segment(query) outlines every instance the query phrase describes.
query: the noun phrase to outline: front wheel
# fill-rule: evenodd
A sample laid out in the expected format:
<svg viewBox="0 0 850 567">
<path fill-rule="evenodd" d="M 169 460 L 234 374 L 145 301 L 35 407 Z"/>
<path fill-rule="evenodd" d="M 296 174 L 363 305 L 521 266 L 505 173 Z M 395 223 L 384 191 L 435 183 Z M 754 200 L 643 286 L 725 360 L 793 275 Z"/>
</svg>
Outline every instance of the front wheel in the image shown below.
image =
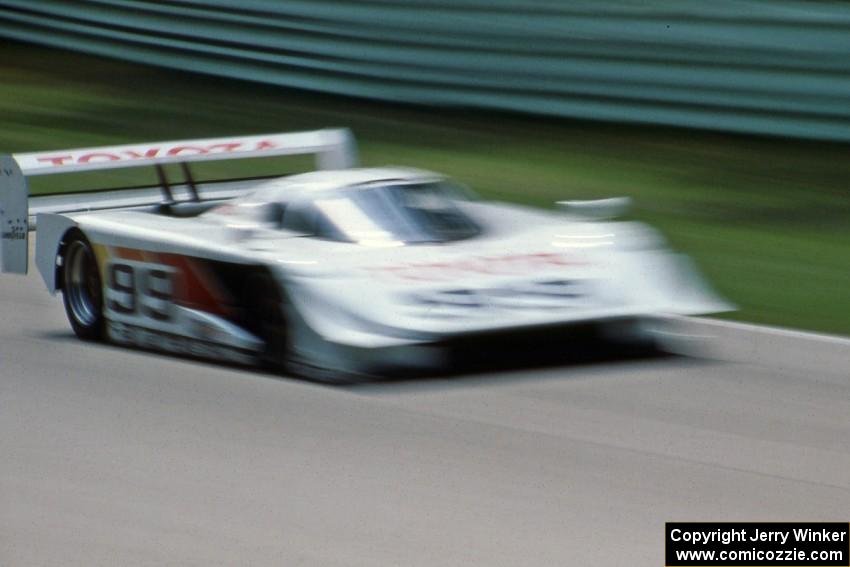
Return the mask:
<svg viewBox="0 0 850 567">
<path fill-rule="evenodd" d="M 103 335 L 104 324 L 103 311 L 103 292 L 96 257 L 88 240 L 82 232 L 74 230 L 67 237 L 62 258 L 62 284 L 64 305 L 68 319 L 76 335 L 85 340 L 100 340 Z"/>
<path fill-rule="evenodd" d="M 264 344 L 264 349 L 261 354 L 261 363 L 265 366 L 277 371 L 285 366 L 289 350 L 287 321 L 284 315 L 284 302 L 283 295 L 277 283 L 270 274 L 258 273 L 249 277 L 245 290 L 246 310 L 248 318 L 246 326 L 257 334 Z"/>
</svg>

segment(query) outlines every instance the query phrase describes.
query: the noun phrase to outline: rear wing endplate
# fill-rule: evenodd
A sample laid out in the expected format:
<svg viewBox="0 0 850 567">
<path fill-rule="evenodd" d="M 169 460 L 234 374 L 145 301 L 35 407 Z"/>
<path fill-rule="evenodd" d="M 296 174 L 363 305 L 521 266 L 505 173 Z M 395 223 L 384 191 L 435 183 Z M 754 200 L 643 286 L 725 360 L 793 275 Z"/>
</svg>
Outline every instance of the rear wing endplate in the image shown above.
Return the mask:
<svg viewBox="0 0 850 567">
<path fill-rule="evenodd" d="M 0 271 L 4 272 L 25 274 L 27 272 L 28 254 L 28 192 L 25 178 L 18 164 L 14 158 L 8 155 L 0 155 Z"/>
<path fill-rule="evenodd" d="M 159 166 L 195 162 L 308 154 L 315 154 L 316 169 L 343 169 L 357 166 L 357 153 L 354 138 L 348 129 L 326 129 L 313 131 L 238 137 L 187 140 L 6 155 L 0 155 L 0 273 L 27 273 L 29 217 L 29 202 L 27 178 L 33 176 L 145 166 Z M 48 200 L 50 213 L 59 213 L 86 210 L 94 206 L 102 209 L 155 204 L 160 201 L 155 192 L 136 192 L 132 197 L 124 191 L 115 191 L 108 194 L 92 195 L 81 194 L 38 198 Z"/>
</svg>

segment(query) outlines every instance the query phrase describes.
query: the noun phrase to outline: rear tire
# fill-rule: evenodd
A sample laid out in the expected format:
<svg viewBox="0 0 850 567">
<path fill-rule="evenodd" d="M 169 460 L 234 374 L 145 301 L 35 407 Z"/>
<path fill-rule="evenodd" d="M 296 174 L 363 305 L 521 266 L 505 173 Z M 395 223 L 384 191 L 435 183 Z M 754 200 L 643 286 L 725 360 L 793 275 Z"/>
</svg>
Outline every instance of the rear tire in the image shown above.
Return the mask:
<svg viewBox="0 0 850 567">
<path fill-rule="evenodd" d="M 104 333 L 103 302 L 103 288 L 96 258 L 90 243 L 82 232 L 75 229 L 66 236 L 62 258 L 62 280 L 63 300 L 67 316 L 73 330 L 78 337 L 85 340 L 101 340 Z"/>
</svg>

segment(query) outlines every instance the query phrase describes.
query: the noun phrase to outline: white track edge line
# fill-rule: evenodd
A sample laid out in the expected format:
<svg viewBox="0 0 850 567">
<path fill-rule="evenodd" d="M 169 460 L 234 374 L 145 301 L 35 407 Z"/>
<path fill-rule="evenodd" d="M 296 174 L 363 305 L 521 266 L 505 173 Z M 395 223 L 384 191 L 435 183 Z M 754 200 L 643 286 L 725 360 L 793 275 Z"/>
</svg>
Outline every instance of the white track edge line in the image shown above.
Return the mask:
<svg viewBox="0 0 850 567">
<path fill-rule="evenodd" d="M 680 317 L 684 320 L 716 327 L 736 329 L 749 332 L 755 332 L 785 337 L 839 344 L 845 346 L 850 346 L 850 338 L 836 335 L 832 335 L 799 330 L 753 324 L 734 321 L 721 320 L 699 317 Z"/>
</svg>

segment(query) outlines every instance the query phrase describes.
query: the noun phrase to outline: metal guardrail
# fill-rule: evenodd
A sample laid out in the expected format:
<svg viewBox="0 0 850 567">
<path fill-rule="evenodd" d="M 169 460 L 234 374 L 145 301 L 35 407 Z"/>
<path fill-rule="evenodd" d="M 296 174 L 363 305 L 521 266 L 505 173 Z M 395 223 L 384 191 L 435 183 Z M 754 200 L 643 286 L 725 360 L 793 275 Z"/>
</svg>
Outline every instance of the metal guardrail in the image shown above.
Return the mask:
<svg viewBox="0 0 850 567">
<path fill-rule="evenodd" d="M 754 133 L 850 141 L 850 4 L 791 0 L 613 2 L 530 0 L 428 0 L 424 2 L 331 0 L 242 0 L 237 4 L 223 0 L 0 0 L 0 36 L 168 67 L 318 91 L 413 103 L 491 108 L 579 118 L 676 125 Z"/>
</svg>

